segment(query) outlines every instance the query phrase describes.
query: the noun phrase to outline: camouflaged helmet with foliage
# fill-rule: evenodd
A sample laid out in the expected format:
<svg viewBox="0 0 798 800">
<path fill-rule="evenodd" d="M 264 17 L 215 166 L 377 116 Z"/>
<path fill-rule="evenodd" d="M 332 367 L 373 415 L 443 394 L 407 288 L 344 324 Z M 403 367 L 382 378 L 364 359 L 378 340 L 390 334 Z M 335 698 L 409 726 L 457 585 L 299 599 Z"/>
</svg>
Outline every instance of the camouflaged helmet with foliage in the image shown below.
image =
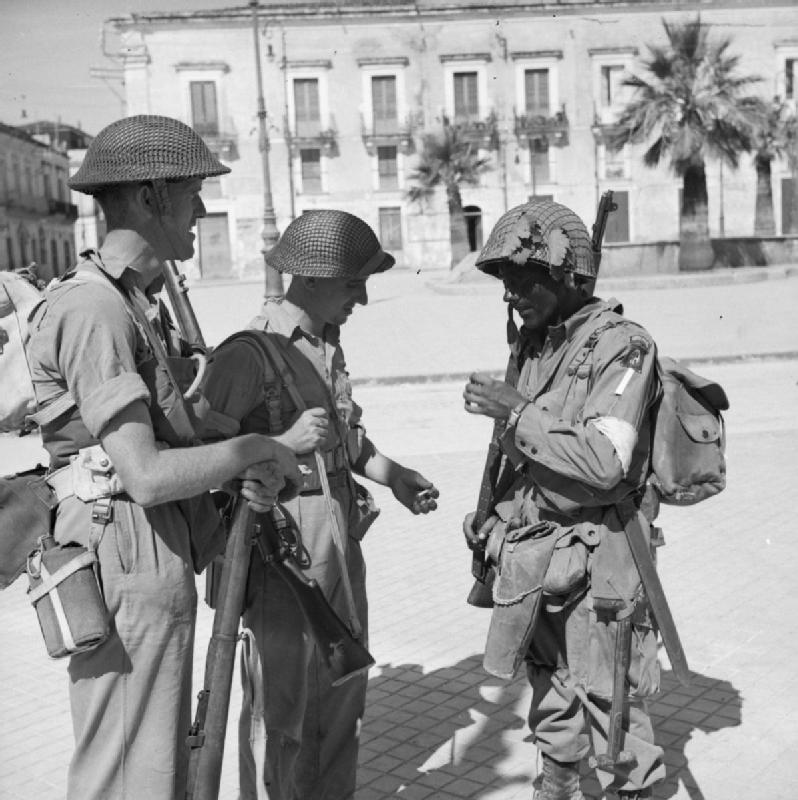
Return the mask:
<svg viewBox="0 0 798 800">
<path fill-rule="evenodd" d="M 553 279 L 563 281 L 567 273 L 593 279 L 596 275 L 590 236 L 582 220 L 572 211 L 563 205 L 547 200 L 534 200 L 509 210 L 498 220 L 476 262 L 477 268 L 498 278 L 502 264 L 540 264 L 548 269 Z"/>
</svg>

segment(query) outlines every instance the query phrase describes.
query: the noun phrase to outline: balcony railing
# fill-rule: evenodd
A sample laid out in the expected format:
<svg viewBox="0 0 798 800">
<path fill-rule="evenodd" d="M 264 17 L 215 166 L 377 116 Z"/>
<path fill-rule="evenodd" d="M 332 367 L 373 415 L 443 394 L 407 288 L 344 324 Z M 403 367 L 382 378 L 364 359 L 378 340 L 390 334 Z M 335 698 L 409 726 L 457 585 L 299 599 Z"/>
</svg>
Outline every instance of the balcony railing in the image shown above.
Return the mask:
<svg viewBox="0 0 798 800">
<path fill-rule="evenodd" d="M 515 113 L 515 135 L 519 140 L 534 141 L 544 141 L 548 144 L 561 147 L 569 144 L 569 122 L 564 107 L 553 116 L 530 114 L 519 115 Z"/>
<path fill-rule="evenodd" d="M 591 127 L 591 131 L 597 144 L 609 145 L 613 142 L 618 140 L 619 136 L 624 132 L 624 127 L 619 125 L 614 122 L 607 122 L 608 117 L 596 114 L 594 118 L 594 123 Z"/>
<path fill-rule="evenodd" d="M 74 222 L 78 216 L 78 209 L 77 205 L 64 201 L 50 198 L 48 201 L 48 209 L 50 215 L 59 215 L 64 216 L 66 222 Z"/>
<path fill-rule="evenodd" d="M 330 127 L 323 128 L 321 119 L 315 120 L 296 120 L 293 130 L 288 130 L 285 135 L 289 142 L 292 155 L 296 155 L 301 149 L 320 149 L 324 155 L 330 156 L 337 153 L 337 132 L 331 120 Z"/>
<path fill-rule="evenodd" d="M 457 131 L 461 140 L 474 143 L 481 149 L 497 150 L 499 145 L 497 122 L 495 113 L 491 112 L 488 117 L 481 119 L 475 116 L 465 115 L 458 115 L 453 118 L 451 124 Z"/>
<path fill-rule="evenodd" d="M 361 116 L 361 124 L 362 138 L 368 154 L 372 156 L 377 152 L 377 148 L 381 146 L 396 146 L 400 153 L 409 154 L 414 150 L 413 129 L 409 119 L 402 123 L 397 119 L 372 119 L 370 126 Z"/>
</svg>

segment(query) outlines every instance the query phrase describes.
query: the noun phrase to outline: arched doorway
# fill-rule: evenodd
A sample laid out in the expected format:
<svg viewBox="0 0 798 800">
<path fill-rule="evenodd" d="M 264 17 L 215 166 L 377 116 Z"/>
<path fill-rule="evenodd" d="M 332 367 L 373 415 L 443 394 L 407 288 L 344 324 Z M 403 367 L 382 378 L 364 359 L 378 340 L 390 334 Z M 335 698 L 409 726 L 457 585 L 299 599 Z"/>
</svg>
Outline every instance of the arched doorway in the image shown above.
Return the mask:
<svg viewBox="0 0 798 800">
<path fill-rule="evenodd" d="M 481 210 L 478 206 L 468 205 L 463 208 L 466 223 L 470 252 L 481 250 L 483 244 L 482 221 L 482 214 Z"/>
</svg>

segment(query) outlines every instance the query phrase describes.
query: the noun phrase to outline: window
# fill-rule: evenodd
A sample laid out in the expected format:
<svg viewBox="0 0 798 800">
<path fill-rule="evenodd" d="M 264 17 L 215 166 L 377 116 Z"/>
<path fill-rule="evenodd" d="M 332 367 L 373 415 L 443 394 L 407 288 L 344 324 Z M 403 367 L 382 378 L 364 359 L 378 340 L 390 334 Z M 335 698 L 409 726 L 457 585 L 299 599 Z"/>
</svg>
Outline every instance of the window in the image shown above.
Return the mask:
<svg viewBox="0 0 798 800">
<path fill-rule="evenodd" d="M 398 177 L 397 146 L 377 146 L 378 177 L 379 179 L 378 188 L 382 190 L 390 190 L 398 188 Z"/>
<path fill-rule="evenodd" d="M 300 137 L 311 137 L 318 136 L 321 130 L 321 123 L 319 89 L 319 81 L 315 78 L 298 78 L 293 81 L 294 89 L 294 99 L 296 135 Z"/>
<path fill-rule="evenodd" d="M 605 231 L 605 241 L 609 243 L 630 242 L 629 217 L 629 195 L 628 191 L 613 190 L 613 201 L 618 207 L 613 213 L 608 216 Z"/>
<path fill-rule="evenodd" d="M 601 144 L 598 152 L 599 166 L 599 174 L 605 179 L 624 179 L 629 176 L 630 166 L 630 159 L 627 145 L 618 150 L 614 150 L 605 144 Z"/>
<path fill-rule="evenodd" d="M 782 178 L 781 182 L 782 232 L 783 235 L 794 234 L 798 233 L 798 181 L 793 178 Z"/>
<path fill-rule="evenodd" d="M 21 263 L 24 268 L 28 263 L 27 238 L 26 231 L 21 227 L 18 233 L 18 240 Z"/>
<path fill-rule="evenodd" d="M 53 199 L 52 192 L 52 187 L 51 176 L 48 172 L 44 172 L 42 178 L 43 176 L 43 184 L 44 196 L 48 201 Z"/>
<path fill-rule="evenodd" d="M 58 274 L 60 269 L 57 241 L 54 239 L 50 241 L 51 261 L 51 265 L 55 274 Z"/>
<path fill-rule="evenodd" d="M 39 250 L 41 262 L 43 264 L 47 262 L 47 241 L 44 229 L 43 227 L 39 229 Z"/>
<path fill-rule="evenodd" d="M 529 143 L 531 170 L 531 181 L 533 194 L 536 194 L 537 187 L 541 184 L 546 184 L 551 182 L 551 175 L 549 153 L 549 144 L 545 137 L 530 138 Z"/>
<path fill-rule="evenodd" d="M 25 192 L 31 197 L 34 193 L 32 171 L 30 164 L 26 162 L 24 166 L 25 188 Z"/>
<path fill-rule="evenodd" d="M 524 74 L 525 110 L 527 115 L 548 117 L 550 113 L 549 69 L 527 69 Z"/>
<path fill-rule="evenodd" d="M 461 122 L 474 121 L 479 119 L 478 73 L 474 72 L 454 72 L 453 77 L 454 101 L 454 123 Z"/>
<path fill-rule="evenodd" d="M 189 85 L 190 93 L 192 126 L 196 132 L 202 136 L 219 136 L 219 126 L 216 89 L 216 83 L 212 81 L 191 81 Z"/>
<path fill-rule="evenodd" d="M 397 128 L 397 82 L 395 76 L 374 76 L 371 80 L 373 118 L 374 134 L 395 132 Z"/>
<path fill-rule="evenodd" d="M 624 72 L 624 66 L 620 65 L 603 65 L 601 69 L 600 82 L 601 80 L 601 95 L 600 100 L 602 107 L 608 108 L 620 103 L 620 96 L 622 88 L 621 83 Z"/>
<path fill-rule="evenodd" d="M 6 168 L 6 164 L 5 160 L 0 159 L 0 197 L 6 198 L 8 190 L 7 181 Z"/>
<path fill-rule="evenodd" d="M 21 188 L 20 167 L 18 162 L 16 159 L 12 159 L 12 192 L 18 195 L 21 193 Z"/>
<path fill-rule="evenodd" d="M 387 251 L 394 251 L 402 249 L 401 213 L 401 208 L 397 207 L 379 208 L 379 237 L 383 248 Z"/>
<path fill-rule="evenodd" d="M 63 241 L 63 254 L 65 269 L 68 270 L 73 260 L 71 243 L 68 241 Z"/>
<path fill-rule="evenodd" d="M 12 239 L 10 236 L 6 236 L 6 249 L 8 261 L 8 269 L 14 269 L 15 267 L 14 252 Z"/>
<path fill-rule="evenodd" d="M 318 193 L 322 192 L 321 170 L 321 152 L 319 148 L 300 149 L 301 189 L 304 193 Z"/>
<path fill-rule="evenodd" d="M 785 81 L 785 89 L 784 91 L 786 99 L 796 99 L 796 78 L 798 78 L 798 58 L 787 58 L 784 63 Z"/>
</svg>

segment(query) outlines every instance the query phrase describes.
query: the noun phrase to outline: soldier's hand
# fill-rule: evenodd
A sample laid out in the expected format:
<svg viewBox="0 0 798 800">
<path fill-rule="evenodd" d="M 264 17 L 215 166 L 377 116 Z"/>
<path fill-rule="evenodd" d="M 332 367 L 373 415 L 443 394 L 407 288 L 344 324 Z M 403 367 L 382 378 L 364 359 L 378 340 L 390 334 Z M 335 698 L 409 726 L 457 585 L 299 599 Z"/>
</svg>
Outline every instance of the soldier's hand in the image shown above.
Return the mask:
<svg viewBox="0 0 798 800">
<path fill-rule="evenodd" d="M 297 454 L 303 454 L 311 452 L 321 445 L 326 440 L 329 424 L 328 416 L 326 410 L 318 407 L 305 410 L 293 425 L 285 433 L 275 438 L 280 442 Z"/>
<path fill-rule="evenodd" d="M 498 516 L 493 515 L 488 518 L 478 530 L 474 530 L 474 520 L 477 512 L 472 512 L 465 516 L 463 523 L 463 530 L 465 537 L 467 546 L 472 550 L 476 548 L 483 549 L 485 548 L 489 535 L 499 520 Z"/>
<path fill-rule="evenodd" d="M 400 470 L 389 485 L 396 499 L 414 514 L 425 514 L 437 508 L 438 489 L 418 472 L 407 469 Z"/>
<path fill-rule="evenodd" d="M 498 419 L 506 420 L 513 408 L 525 399 L 523 395 L 510 385 L 492 378 L 484 373 L 474 373 L 470 377 L 463 394 L 465 402 L 465 410 L 470 413 L 483 415 Z"/>
<path fill-rule="evenodd" d="M 278 494 L 285 485 L 285 477 L 277 461 L 264 461 L 250 466 L 238 477 L 241 481 L 240 493 L 246 499 L 253 510 L 261 513 L 267 511 L 275 504 Z"/>
</svg>

